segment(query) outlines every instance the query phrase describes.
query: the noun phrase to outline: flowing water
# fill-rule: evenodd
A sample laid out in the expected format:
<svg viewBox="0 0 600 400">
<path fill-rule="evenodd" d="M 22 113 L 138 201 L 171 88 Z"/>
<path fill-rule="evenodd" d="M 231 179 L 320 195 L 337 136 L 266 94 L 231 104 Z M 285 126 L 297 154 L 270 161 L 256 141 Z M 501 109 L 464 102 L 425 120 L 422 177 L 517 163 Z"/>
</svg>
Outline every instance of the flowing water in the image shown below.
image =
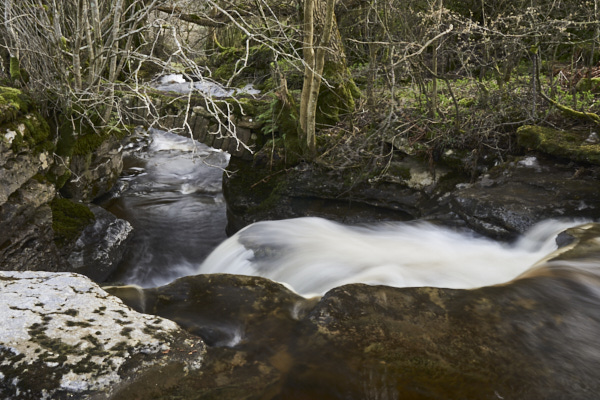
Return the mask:
<svg viewBox="0 0 600 400">
<path fill-rule="evenodd" d="M 103 205 L 115 215 L 130 222 L 134 228 L 134 233 L 125 256 L 112 280 L 147 287 L 165 284 L 179 277 L 195 273 L 196 268 L 212 250 L 226 238 L 225 231 L 226 218 L 225 205 L 221 189 L 223 169 L 228 163 L 229 155 L 187 138 L 161 131 L 153 130 L 126 149 L 124 160 L 124 172 L 117 185 L 120 189 L 119 193 Z"/>
<path fill-rule="evenodd" d="M 507 282 L 520 275 L 545 256 L 557 249 L 555 240 L 557 233 L 582 222 L 549 220 L 535 226 L 519 240 L 510 245 L 477 236 L 467 231 L 459 232 L 425 222 L 407 223 L 387 223 L 358 227 L 350 227 L 319 218 L 300 218 L 288 220 L 259 222 L 244 229 L 218 247 L 198 269 L 198 273 L 226 272 L 235 274 L 263 276 L 286 284 L 300 294 L 307 296 L 320 295 L 332 288 L 349 283 L 378 284 L 401 287 L 413 287 L 426 286 L 467 289 Z"/>
<path fill-rule="evenodd" d="M 515 243 L 507 244 L 480 237 L 468 231 L 458 231 L 423 222 L 374 223 L 368 226 L 346 226 L 320 218 L 303 218 L 279 221 L 266 221 L 251 225 L 227 240 L 225 235 L 226 211 L 221 189 L 223 168 L 227 165 L 229 156 L 190 139 L 165 132 L 153 130 L 126 150 L 124 173 L 118 185 L 121 189 L 118 195 L 104 205 L 114 214 L 129 221 L 134 226 L 134 236 L 124 260 L 111 280 L 146 287 L 162 285 L 182 276 L 194 274 L 225 273 L 263 276 L 282 283 L 304 296 L 321 295 L 331 288 L 350 283 L 382 284 L 401 287 L 432 286 L 450 288 L 472 288 L 507 282 L 517 277 L 556 248 L 555 238 L 559 232 L 582 221 L 545 221 L 535 226 Z"/>
</svg>

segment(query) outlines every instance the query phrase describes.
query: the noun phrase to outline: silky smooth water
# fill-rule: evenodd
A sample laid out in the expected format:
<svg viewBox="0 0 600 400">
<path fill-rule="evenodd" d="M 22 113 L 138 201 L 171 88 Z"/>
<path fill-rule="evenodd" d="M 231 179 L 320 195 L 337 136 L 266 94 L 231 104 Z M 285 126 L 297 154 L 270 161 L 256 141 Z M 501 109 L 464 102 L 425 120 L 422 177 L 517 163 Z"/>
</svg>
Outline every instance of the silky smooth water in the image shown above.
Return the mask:
<svg viewBox="0 0 600 400">
<path fill-rule="evenodd" d="M 229 159 L 229 154 L 211 148 L 185 137 L 161 131 L 153 130 L 126 149 L 124 174 L 117 185 L 121 190 L 104 206 L 119 217 L 127 220 L 134 226 L 134 235 L 124 259 L 111 280 L 146 287 L 158 286 L 183 276 L 195 274 L 224 273 L 262 276 L 283 283 L 303 296 L 321 295 L 331 288 L 350 283 L 378 284 L 401 287 L 432 286 L 450 288 L 472 288 L 503 283 L 518 277 L 545 256 L 556 250 L 555 236 L 564 229 L 584 222 L 550 220 L 539 223 L 514 243 L 506 244 L 476 235 L 470 231 L 459 231 L 425 222 L 393 222 L 356 226 L 347 226 L 320 218 L 301 218 L 277 221 L 263 221 L 247 227 L 229 239 L 225 236 L 226 208 L 222 192 L 222 175 Z"/>
<path fill-rule="evenodd" d="M 425 222 L 372 224 L 368 226 L 352 227 L 319 218 L 299 218 L 280 221 L 267 221 L 254 224 L 239 232 L 218 247 L 198 269 L 197 273 L 226 273 L 263 276 L 286 284 L 298 293 L 306 296 L 319 295 L 334 287 L 350 283 L 362 283 L 406 287 L 426 286 L 467 289 L 507 282 L 517 277 L 545 256 L 556 250 L 555 236 L 566 228 L 582 223 L 582 221 L 545 221 L 535 226 L 512 245 L 477 236 L 470 231 L 457 231 Z"/>
</svg>

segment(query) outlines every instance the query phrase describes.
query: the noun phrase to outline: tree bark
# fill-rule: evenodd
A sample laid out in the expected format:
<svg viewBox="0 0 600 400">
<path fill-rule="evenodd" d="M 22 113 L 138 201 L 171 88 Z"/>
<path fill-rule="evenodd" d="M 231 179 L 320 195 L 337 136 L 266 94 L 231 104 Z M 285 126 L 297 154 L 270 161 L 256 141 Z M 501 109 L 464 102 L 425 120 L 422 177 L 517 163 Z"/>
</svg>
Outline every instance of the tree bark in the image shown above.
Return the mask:
<svg viewBox="0 0 600 400">
<path fill-rule="evenodd" d="M 334 9 L 336 0 L 306 0 L 304 6 L 304 40 L 303 53 L 305 70 L 300 107 L 300 127 L 305 145 L 307 157 L 313 159 L 316 155 L 316 131 L 319 114 L 325 114 L 324 110 L 319 108 L 319 104 L 322 81 L 326 81 L 328 90 L 333 90 L 334 100 L 322 106 L 339 109 L 346 108 L 350 102 L 353 108 L 353 91 L 348 91 L 345 85 L 353 85 L 347 70 L 341 37 L 335 20 Z"/>
</svg>

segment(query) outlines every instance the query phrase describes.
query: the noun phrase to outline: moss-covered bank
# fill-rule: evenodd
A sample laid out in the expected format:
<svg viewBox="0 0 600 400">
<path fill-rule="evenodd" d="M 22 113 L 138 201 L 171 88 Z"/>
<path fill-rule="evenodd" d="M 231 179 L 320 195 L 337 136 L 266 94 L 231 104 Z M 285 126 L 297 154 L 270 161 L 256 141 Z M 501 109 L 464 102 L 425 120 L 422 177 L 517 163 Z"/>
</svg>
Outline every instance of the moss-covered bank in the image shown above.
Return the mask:
<svg viewBox="0 0 600 400">
<path fill-rule="evenodd" d="M 600 165 L 600 145 L 597 137 L 592 134 L 573 131 L 563 131 L 546 127 L 527 125 L 519 128 L 517 132 L 517 137 L 519 145 L 527 149 L 539 151 L 552 156 L 579 162 Z"/>
</svg>

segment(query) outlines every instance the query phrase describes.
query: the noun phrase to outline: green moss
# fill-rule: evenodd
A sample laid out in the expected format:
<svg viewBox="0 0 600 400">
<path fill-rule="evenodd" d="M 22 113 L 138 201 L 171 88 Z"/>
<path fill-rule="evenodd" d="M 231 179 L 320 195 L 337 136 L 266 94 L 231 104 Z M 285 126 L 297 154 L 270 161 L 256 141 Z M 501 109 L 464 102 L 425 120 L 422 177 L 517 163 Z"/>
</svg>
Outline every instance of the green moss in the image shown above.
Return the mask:
<svg viewBox="0 0 600 400">
<path fill-rule="evenodd" d="M 586 92 L 599 93 L 600 91 L 600 78 L 583 78 L 577 83 L 576 88 L 578 91 L 582 92 Z"/>
<path fill-rule="evenodd" d="M 319 125 L 333 125 L 340 120 L 340 117 L 353 111 L 355 107 L 355 99 L 361 96 L 360 91 L 353 81 L 347 68 L 343 65 L 327 62 L 324 68 L 323 75 L 330 85 L 322 83 L 317 103 L 317 114 L 316 123 Z"/>
<path fill-rule="evenodd" d="M 30 99 L 19 90 L 14 88 L 0 86 L 0 124 L 8 122 L 15 121 L 18 117 L 30 111 L 32 103 Z"/>
<path fill-rule="evenodd" d="M 83 156 L 91 154 L 103 144 L 104 142 L 112 137 L 119 139 L 125 138 L 131 129 L 131 127 L 118 128 L 116 127 L 112 127 L 99 132 L 87 132 L 76 138 L 76 139 L 72 145 L 72 155 L 83 155 Z M 62 144 L 61 142 L 61 151 L 68 151 L 69 147 L 69 137 L 67 134 Z M 63 137 L 61 134 L 61 140 Z"/>
<path fill-rule="evenodd" d="M 53 221 L 52 225 L 55 235 L 55 240 L 58 246 L 61 247 L 75 240 L 81 233 L 86 226 L 95 220 L 94 215 L 86 205 L 79 204 L 67 199 L 55 198 L 51 203 Z"/>
<path fill-rule="evenodd" d="M 16 80 L 20 80 L 21 78 L 21 70 L 20 66 L 19 59 L 15 57 L 10 57 L 9 70 L 10 75 L 11 79 Z"/>
<path fill-rule="evenodd" d="M 518 144 L 522 147 L 543 152 L 550 155 L 575 161 L 600 165 L 600 145 L 586 142 L 586 135 L 575 132 L 561 131 L 555 129 L 538 126 L 525 125 L 517 130 Z"/>
</svg>

